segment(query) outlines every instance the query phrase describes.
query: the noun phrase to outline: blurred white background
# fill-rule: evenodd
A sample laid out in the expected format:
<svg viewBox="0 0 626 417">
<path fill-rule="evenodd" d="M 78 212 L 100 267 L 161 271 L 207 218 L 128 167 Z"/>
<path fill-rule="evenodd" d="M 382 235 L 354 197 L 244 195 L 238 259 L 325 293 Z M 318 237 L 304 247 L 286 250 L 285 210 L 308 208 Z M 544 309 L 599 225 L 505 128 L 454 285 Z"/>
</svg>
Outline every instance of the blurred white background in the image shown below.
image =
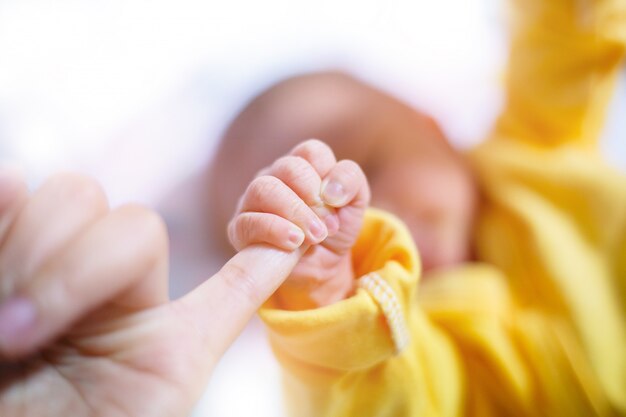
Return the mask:
<svg viewBox="0 0 626 417">
<path fill-rule="evenodd" d="M 231 0 L 227 1 L 187 0 L 111 0 L 104 2 L 92 0 L 0 0 L 0 163 L 19 166 L 33 186 L 58 169 L 78 170 L 99 178 L 114 205 L 132 200 L 155 205 L 206 162 L 223 128 L 245 102 L 261 90 L 289 74 L 332 68 L 344 69 L 391 92 L 436 117 L 456 144 L 464 148 L 480 141 L 490 127 L 502 103 L 501 83 L 507 46 L 505 4 L 495 0 L 342 0 L 319 0 L 315 2 L 296 0 Z M 279 375 L 258 323 L 253 323 L 222 362 L 195 414 L 199 416 L 281 416 Z M 622 78 L 610 115 L 603 145 L 613 164 L 626 168 L 626 84 Z M 185 283 L 185 274 L 199 269 L 174 268 L 173 281 Z M 209 262 L 206 273 L 217 267 Z"/>
</svg>

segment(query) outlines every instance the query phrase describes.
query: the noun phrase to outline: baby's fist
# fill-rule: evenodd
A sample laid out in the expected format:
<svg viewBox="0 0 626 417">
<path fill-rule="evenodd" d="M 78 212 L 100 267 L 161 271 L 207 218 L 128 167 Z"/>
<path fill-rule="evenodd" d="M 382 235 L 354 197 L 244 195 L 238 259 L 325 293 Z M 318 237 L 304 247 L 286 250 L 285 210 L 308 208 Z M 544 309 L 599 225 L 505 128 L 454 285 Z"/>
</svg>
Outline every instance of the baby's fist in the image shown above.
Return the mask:
<svg viewBox="0 0 626 417">
<path fill-rule="evenodd" d="M 349 274 L 350 251 L 360 231 L 365 210 L 369 204 L 370 194 L 368 183 L 362 170 L 355 162 L 346 160 L 337 161 L 331 149 L 325 144 L 317 140 L 309 140 L 295 147 L 290 154 L 279 159 L 271 166 L 260 173 L 250 185 L 241 199 L 235 216 L 229 225 L 228 232 L 231 243 L 238 251 L 251 244 L 268 244 L 290 252 L 300 247 L 305 255 L 289 280 L 301 287 L 312 289 L 328 284 L 331 278 L 340 270 L 344 281 L 348 279 L 344 275 Z"/>
</svg>

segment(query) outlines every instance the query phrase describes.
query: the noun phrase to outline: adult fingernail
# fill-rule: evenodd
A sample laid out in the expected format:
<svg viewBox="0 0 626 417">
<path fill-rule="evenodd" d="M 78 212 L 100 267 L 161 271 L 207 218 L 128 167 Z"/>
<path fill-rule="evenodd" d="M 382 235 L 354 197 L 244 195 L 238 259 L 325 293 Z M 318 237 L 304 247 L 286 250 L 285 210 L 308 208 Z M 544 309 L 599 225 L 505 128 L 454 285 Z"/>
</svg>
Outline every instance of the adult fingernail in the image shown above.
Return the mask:
<svg viewBox="0 0 626 417">
<path fill-rule="evenodd" d="M 25 333 L 32 328 L 35 323 L 37 313 L 35 306 L 29 299 L 19 296 L 14 296 L 4 301 L 0 307 L 0 347 L 5 347 L 12 344 Z"/>
<path fill-rule="evenodd" d="M 345 204 L 345 200 L 347 196 L 345 189 L 343 185 L 335 181 L 330 181 L 322 185 L 321 195 L 322 199 L 328 204 L 332 206 L 339 206 Z"/>
<path fill-rule="evenodd" d="M 300 247 L 303 242 L 305 238 L 304 232 L 301 229 L 293 227 L 289 232 L 288 239 L 294 248 L 294 249 Z"/>
<path fill-rule="evenodd" d="M 326 226 L 319 220 L 314 220 L 310 225 L 309 230 L 313 238 L 319 241 L 324 240 L 327 236 L 328 232 Z"/>
</svg>

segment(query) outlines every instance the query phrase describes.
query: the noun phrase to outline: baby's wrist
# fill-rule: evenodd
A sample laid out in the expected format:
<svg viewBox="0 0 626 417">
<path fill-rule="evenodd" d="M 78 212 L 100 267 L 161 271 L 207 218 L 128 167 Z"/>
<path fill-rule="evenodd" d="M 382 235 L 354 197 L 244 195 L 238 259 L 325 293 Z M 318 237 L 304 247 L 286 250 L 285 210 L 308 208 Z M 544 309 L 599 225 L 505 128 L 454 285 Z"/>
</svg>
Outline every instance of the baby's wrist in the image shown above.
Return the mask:
<svg viewBox="0 0 626 417">
<path fill-rule="evenodd" d="M 340 258 L 331 266 L 312 269 L 305 267 L 298 270 L 276 291 L 275 297 L 280 308 L 287 310 L 303 310 L 323 307 L 345 299 L 352 295 L 354 291 L 354 274 L 352 266 L 352 258 L 350 252 Z"/>
</svg>

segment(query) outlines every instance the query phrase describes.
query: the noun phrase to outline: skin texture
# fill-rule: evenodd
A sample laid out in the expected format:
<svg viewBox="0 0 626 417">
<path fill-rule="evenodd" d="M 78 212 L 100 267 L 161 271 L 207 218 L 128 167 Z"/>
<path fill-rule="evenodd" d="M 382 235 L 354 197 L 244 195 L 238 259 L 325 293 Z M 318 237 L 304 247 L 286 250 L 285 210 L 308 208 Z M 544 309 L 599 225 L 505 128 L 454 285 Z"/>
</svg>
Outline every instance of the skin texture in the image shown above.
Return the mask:
<svg viewBox="0 0 626 417">
<path fill-rule="evenodd" d="M 319 138 L 331 147 L 339 159 L 350 159 L 359 164 L 370 180 L 372 189 L 372 205 L 389 210 L 404 220 L 416 241 L 425 271 L 457 264 L 472 259 L 471 235 L 478 202 L 478 195 L 472 174 L 461 155 L 450 146 L 442 132 L 433 120 L 388 95 L 344 74 L 329 72 L 304 75 L 280 82 L 253 99 L 232 122 L 226 131 L 213 161 L 207 171 L 205 203 L 212 223 L 209 234 L 213 238 L 221 238 L 225 257 L 232 253 L 224 231 L 241 194 L 260 169 L 287 152 L 297 143 L 308 138 Z"/>
<path fill-rule="evenodd" d="M 91 179 L 75 174 L 59 174 L 50 178 L 35 192 L 29 193 L 23 181 L 12 172 L 0 171 L 0 416 L 179 416 L 188 414 L 203 390 L 216 362 L 260 306 L 290 273 L 306 249 L 298 247 L 287 251 L 261 244 L 248 245 L 210 279 L 182 298 L 170 302 L 167 293 L 168 265 L 168 240 L 163 222 L 154 212 L 133 204 L 110 210 L 101 188 Z"/>
<path fill-rule="evenodd" d="M 337 161 L 331 149 L 325 144 L 316 140 L 310 140 L 296 146 L 287 156 L 280 158 L 253 180 L 240 201 L 238 210 L 229 227 L 229 237 L 234 246 L 240 249 L 256 243 L 267 243 L 285 249 L 293 249 L 290 231 L 294 229 L 300 231 L 307 251 L 289 277 L 276 293 L 282 307 L 286 309 L 304 309 L 320 307 L 346 298 L 353 290 L 354 274 L 352 270 L 351 251 L 361 228 L 364 214 L 370 199 L 370 190 L 363 171 L 354 161 L 346 160 Z M 325 232 L 316 237 L 309 227 L 322 218 L 327 226 Z"/>
</svg>

